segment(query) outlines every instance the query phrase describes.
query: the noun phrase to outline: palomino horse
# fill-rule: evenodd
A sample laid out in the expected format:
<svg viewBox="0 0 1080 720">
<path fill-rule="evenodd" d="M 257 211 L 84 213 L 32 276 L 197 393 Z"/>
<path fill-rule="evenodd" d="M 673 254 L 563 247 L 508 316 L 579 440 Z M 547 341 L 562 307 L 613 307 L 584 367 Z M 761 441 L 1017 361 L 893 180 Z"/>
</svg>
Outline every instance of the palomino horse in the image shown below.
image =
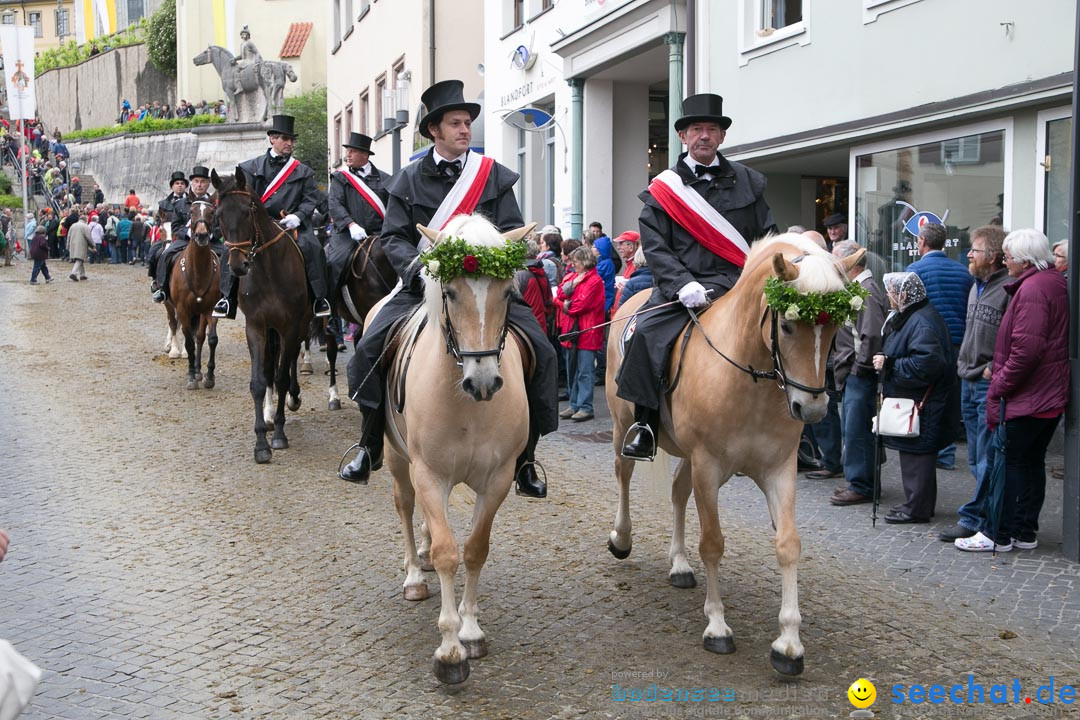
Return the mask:
<svg viewBox="0 0 1080 720">
<path fill-rule="evenodd" d="M 255 461 L 262 464 L 270 461 L 273 449 L 285 449 L 289 445 L 284 432 L 286 392 L 289 396 L 289 409 L 295 411 L 301 403 L 296 367 L 301 342 L 312 317 L 301 250 L 291 234 L 271 218 L 258 198 L 246 188 L 243 172 L 221 178 L 214 169 L 211 173 L 211 180 L 218 193 L 217 221 L 227 248 L 230 271 L 239 279 L 238 305 L 245 317 L 245 328 L 251 364 L 251 393 L 255 407 Z M 270 445 L 266 441 L 268 416 L 275 386 L 278 396 L 273 420 L 274 432 Z"/>
<path fill-rule="evenodd" d="M 403 403 L 388 402 L 387 463 L 394 480 L 395 504 L 403 525 L 405 548 L 404 598 L 420 601 L 429 597 L 413 532 L 413 506 L 418 498 L 424 519 L 425 545 L 430 536 L 430 561 L 439 576 L 442 603 L 438 624 L 443 641 L 434 654 L 434 673 L 442 683 L 463 683 L 469 674 L 468 659 L 482 657 L 487 653 L 486 638 L 477 621 L 477 591 L 479 576 L 488 554 L 491 527 L 495 514 L 512 486 L 515 462 L 528 440 L 528 418 L 523 353 L 516 341 L 507 342 L 509 302 L 513 302 L 513 281 L 478 274 L 459 276 L 444 284 L 425 273 L 426 303 L 400 334 L 409 337 L 426 317 L 427 323 L 410 349 L 408 341 L 399 352 L 407 368 Z M 421 232 L 435 244 L 447 237 L 463 238 L 472 248 L 500 248 L 523 237 L 533 225 L 503 234 L 480 216 L 458 216 L 440 233 L 420 226 Z M 477 493 L 471 531 L 464 544 L 465 586 L 460 607 L 455 607 L 454 580 L 459 563 L 458 545 L 447 518 L 449 495 L 455 485 L 466 484 Z M 388 398 L 394 382 L 393 373 L 388 375 Z"/>
<path fill-rule="evenodd" d="M 183 331 L 188 364 L 188 390 L 197 389 L 201 380 L 205 389 L 213 389 L 217 340 L 217 320 L 211 316 L 211 310 L 220 297 L 218 255 L 209 245 L 215 209 L 213 202 L 198 200 L 192 203 L 190 225 L 191 241 L 175 261 L 169 284 L 169 295 L 175 316 Z M 202 373 L 202 349 L 208 335 L 210 353 L 205 379 Z"/>
<path fill-rule="evenodd" d="M 751 476 L 765 495 L 775 532 L 775 543 L 782 584 L 779 638 L 772 643 L 771 663 L 778 672 L 792 676 L 802 672 L 804 650 L 798 634 L 801 621 L 797 597 L 797 565 L 801 547 L 794 519 L 797 450 L 803 425 L 815 423 L 825 415 L 828 406 L 824 385 L 827 355 L 838 325 L 791 321 L 768 306 L 763 290 L 767 279 L 775 274 L 802 294 L 844 291 L 847 273 L 864 251 L 839 261 L 798 234 L 786 234 L 754 245 L 738 283 L 705 313 L 684 347 L 677 343 L 671 359 L 672 374 L 681 365 L 681 377 L 666 398 L 669 408 L 658 434 L 659 447 L 680 459 L 671 489 L 674 529 L 669 554 L 669 583 L 680 588 L 694 587 L 696 582 L 686 557 L 684 533 L 686 503 L 693 488 L 701 527 L 699 552 L 707 574 L 705 650 L 725 654 L 735 652 L 733 632 L 725 622 L 720 590 L 720 563 L 725 545 L 717 510 L 718 490 L 734 472 Z M 620 560 L 631 552 L 629 485 L 635 462 L 620 455 L 623 438 L 635 417 L 632 405 L 616 397 L 615 375 L 620 361 L 619 341 L 608 345 L 607 397 L 613 418 L 619 503 L 608 549 Z M 636 311 L 646 298 L 634 298 L 618 311 L 611 338 L 621 337 L 628 315 Z"/>
</svg>

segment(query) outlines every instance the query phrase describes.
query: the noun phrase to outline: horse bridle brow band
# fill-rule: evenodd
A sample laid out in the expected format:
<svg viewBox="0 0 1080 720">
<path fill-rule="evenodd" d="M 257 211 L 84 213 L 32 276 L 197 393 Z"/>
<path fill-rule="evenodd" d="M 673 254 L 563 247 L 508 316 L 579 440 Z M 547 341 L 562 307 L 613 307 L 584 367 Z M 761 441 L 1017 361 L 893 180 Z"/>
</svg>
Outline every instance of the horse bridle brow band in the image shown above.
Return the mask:
<svg viewBox="0 0 1080 720">
<path fill-rule="evenodd" d="M 224 238 L 224 228 L 220 228 L 223 239 L 223 243 L 228 249 L 230 254 L 235 251 L 247 256 L 252 262 L 259 251 L 265 250 L 277 242 L 288 233 L 287 229 L 280 226 L 280 232 L 266 243 L 262 243 L 258 223 L 253 222 L 255 239 L 241 242 L 231 242 Z M 255 207 L 254 198 L 249 192 L 242 190 L 232 190 L 223 193 L 223 196 L 234 195 L 243 195 L 249 199 L 249 214 L 254 215 Z M 252 248 L 247 252 L 245 248 Z"/>
</svg>

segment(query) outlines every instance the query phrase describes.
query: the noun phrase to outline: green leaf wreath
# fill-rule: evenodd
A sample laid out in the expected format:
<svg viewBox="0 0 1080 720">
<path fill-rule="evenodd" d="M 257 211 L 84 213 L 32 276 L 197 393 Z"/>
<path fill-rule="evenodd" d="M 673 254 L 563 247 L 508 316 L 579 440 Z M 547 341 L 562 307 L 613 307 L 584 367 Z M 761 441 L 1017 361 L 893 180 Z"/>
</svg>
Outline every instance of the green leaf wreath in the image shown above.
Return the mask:
<svg viewBox="0 0 1080 720">
<path fill-rule="evenodd" d="M 789 321 L 799 321 L 810 324 L 821 325 L 829 323 L 842 324 L 851 322 L 863 308 L 868 291 L 856 282 L 846 282 L 844 290 L 827 293 L 812 292 L 802 293 L 778 277 L 772 276 L 766 280 L 764 291 L 768 302 L 768 306 Z"/>
<path fill-rule="evenodd" d="M 486 276 L 498 279 L 511 279 L 519 269 L 523 268 L 526 254 L 526 247 L 524 242 L 508 242 L 502 247 L 478 247 L 469 245 L 463 238 L 451 236 L 430 247 L 420 255 L 420 260 L 429 275 L 442 283 L 448 283 L 460 276 Z"/>
</svg>

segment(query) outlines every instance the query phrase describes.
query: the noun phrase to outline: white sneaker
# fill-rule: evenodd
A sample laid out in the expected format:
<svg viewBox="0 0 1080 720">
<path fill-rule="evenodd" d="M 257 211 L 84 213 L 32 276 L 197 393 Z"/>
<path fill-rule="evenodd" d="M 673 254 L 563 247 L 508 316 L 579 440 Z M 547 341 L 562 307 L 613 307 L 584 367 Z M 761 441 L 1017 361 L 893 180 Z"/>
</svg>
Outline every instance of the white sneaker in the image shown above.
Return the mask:
<svg viewBox="0 0 1080 720">
<path fill-rule="evenodd" d="M 1016 549 L 1025 550 L 1030 550 L 1038 548 L 1038 542 L 1037 538 L 1029 542 L 1022 541 L 1016 538 L 1011 538 L 1012 544 Z"/>
<path fill-rule="evenodd" d="M 1012 543 L 1005 545 L 997 545 L 989 538 L 979 531 L 974 536 L 967 538 L 959 538 L 954 541 L 955 547 L 962 551 L 973 552 L 1007 552 L 1011 551 L 1013 547 Z"/>
</svg>

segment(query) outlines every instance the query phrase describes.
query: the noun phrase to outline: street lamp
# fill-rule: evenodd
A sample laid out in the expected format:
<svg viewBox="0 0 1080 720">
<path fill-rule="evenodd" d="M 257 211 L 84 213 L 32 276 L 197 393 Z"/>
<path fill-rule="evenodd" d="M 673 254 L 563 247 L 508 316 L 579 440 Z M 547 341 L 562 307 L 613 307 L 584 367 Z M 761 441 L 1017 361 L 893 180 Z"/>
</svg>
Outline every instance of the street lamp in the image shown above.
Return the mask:
<svg viewBox="0 0 1080 720">
<path fill-rule="evenodd" d="M 411 76 L 411 71 L 403 70 L 397 73 L 395 87 L 383 90 L 383 105 L 387 117 L 383 117 L 383 131 L 392 132 L 392 170 L 395 174 L 400 168 L 401 161 L 400 140 L 401 130 L 407 126 L 409 121 L 408 102 L 408 93 Z"/>
</svg>

